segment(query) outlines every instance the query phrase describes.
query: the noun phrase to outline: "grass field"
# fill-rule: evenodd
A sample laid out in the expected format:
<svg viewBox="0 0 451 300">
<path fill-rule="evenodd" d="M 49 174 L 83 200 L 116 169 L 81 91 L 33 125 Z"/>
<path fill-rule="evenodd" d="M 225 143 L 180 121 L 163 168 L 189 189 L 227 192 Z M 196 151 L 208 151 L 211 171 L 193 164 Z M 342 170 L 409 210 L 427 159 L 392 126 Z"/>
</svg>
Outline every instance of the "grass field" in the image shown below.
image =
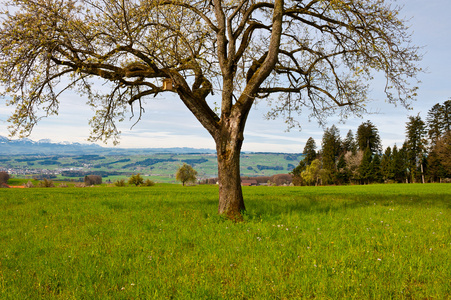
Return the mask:
<svg viewBox="0 0 451 300">
<path fill-rule="evenodd" d="M 217 216 L 217 186 L 183 186 L 161 184 L 153 187 L 142 188 L 68 188 L 0 189 L 0 299 L 304 299 L 451 299 L 451 186 L 446 184 L 346 186 L 336 187 L 244 187 L 247 210 L 242 223 L 234 223 Z"/>
</svg>

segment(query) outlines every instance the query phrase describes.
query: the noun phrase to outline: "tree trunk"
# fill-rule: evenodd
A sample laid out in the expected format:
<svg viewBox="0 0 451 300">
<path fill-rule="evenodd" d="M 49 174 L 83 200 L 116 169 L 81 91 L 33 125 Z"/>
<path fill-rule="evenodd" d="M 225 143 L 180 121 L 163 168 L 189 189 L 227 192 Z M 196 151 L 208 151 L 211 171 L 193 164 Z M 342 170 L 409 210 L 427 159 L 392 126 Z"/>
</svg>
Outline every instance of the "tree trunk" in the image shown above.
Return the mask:
<svg viewBox="0 0 451 300">
<path fill-rule="evenodd" d="M 245 210 L 241 186 L 240 169 L 240 153 L 243 140 L 243 130 L 237 123 L 232 121 L 232 126 L 223 125 L 223 128 L 220 135 L 215 139 L 216 143 L 218 166 L 219 196 L 219 200 L 218 213 L 225 215 L 234 220 L 239 221 L 242 219 L 241 212 Z"/>
</svg>

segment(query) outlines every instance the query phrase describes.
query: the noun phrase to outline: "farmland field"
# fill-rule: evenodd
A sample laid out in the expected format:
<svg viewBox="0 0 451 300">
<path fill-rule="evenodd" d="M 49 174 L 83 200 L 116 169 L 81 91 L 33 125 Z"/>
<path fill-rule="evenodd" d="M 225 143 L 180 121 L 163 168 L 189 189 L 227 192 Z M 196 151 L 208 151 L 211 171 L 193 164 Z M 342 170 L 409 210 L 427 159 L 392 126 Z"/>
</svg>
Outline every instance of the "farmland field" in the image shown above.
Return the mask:
<svg viewBox="0 0 451 300">
<path fill-rule="evenodd" d="M 326 187 L 244 187 L 244 193 L 247 210 L 242 223 L 234 223 L 217 216 L 217 187 L 159 184 L 153 187 L 127 187 L 0 189 L 0 299 L 301 299 L 451 299 L 451 186 L 446 184 L 414 184 Z"/>
<path fill-rule="evenodd" d="M 0 155 L 0 169 L 21 177 L 34 178 L 38 175 L 47 174 L 58 175 L 52 178 L 60 180 L 77 180 L 87 175 L 101 175 L 104 179 L 113 181 L 119 178 L 126 178 L 133 174 L 139 173 L 148 176 L 153 181 L 175 183 L 174 176 L 179 166 L 184 163 L 192 165 L 198 172 L 198 179 L 204 179 L 217 177 L 217 159 L 215 154 L 206 154 L 153 153 L 145 155 L 74 155 L 62 156 L 54 155 L 50 156 L 36 155 Z M 302 154 L 266 153 L 241 153 L 241 176 L 271 176 L 276 174 L 287 173 L 297 166 L 303 158 Z"/>
</svg>

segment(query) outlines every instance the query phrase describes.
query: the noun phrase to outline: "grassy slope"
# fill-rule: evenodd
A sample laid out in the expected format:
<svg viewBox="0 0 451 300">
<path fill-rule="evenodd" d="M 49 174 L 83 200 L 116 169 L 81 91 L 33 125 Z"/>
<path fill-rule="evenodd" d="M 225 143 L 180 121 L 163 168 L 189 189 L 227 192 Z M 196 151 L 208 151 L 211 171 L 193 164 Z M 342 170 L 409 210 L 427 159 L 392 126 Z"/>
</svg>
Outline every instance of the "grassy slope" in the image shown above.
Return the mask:
<svg viewBox="0 0 451 300">
<path fill-rule="evenodd" d="M 423 299 L 427 298 L 446 299 L 451 297 L 451 260 L 451 192 L 449 185 L 430 184 L 426 185 L 383 185 L 331 187 L 249 187 L 244 189 L 247 210 L 244 223 L 234 224 L 217 216 L 217 186 L 182 187 L 175 185 L 159 185 L 149 188 L 88 188 L 0 190 L 0 294 L 3 299 L 156 299 L 168 298 L 185 299 L 301 299 L 305 298 L 334 299 L 346 298 L 365 299 Z"/>
</svg>

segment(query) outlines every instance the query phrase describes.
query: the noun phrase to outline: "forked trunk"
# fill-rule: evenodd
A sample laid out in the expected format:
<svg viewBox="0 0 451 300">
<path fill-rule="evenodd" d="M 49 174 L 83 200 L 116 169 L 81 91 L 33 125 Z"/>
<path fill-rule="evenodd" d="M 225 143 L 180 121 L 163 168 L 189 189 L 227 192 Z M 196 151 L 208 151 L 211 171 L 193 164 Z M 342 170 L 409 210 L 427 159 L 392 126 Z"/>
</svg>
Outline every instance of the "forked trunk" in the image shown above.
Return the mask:
<svg viewBox="0 0 451 300">
<path fill-rule="evenodd" d="M 242 131 L 231 130 L 228 133 L 226 129 L 221 136 L 216 141 L 218 168 L 219 194 L 219 200 L 218 213 L 225 215 L 234 220 L 239 221 L 242 219 L 241 212 L 245 210 L 241 186 L 240 169 L 240 152 L 243 139 Z"/>
</svg>

